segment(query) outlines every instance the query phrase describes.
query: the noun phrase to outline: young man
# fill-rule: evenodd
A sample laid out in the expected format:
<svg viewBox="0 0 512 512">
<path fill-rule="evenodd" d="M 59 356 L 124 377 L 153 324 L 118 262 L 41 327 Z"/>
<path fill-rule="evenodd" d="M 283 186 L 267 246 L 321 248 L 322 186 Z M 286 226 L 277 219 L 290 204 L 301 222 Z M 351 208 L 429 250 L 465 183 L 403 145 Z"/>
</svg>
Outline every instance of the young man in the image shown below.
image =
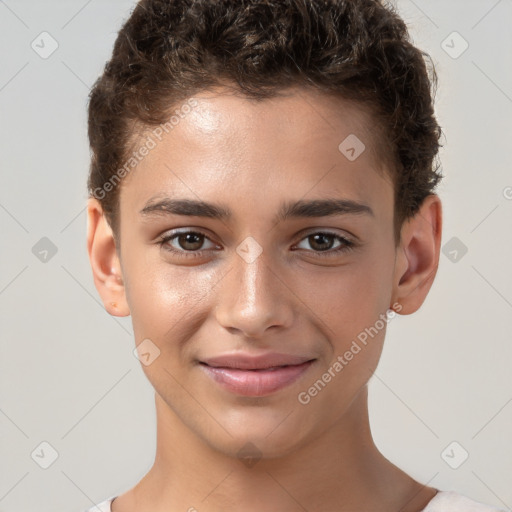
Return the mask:
<svg viewBox="0 0 512 512">
<path fill-rule="evenodd" d="M 488 511 L 495 510 L 460 496 L 420 484 L 388 461 L 373 443 L 368 419 L 367 384 L 379 361 L 389 317 L 416 312 L 426 298 L 437 270 L 442 226 L 441 201 L 433 190 L 441 177 L 434 166 L 440 131 L 434 116 L 429 78 L 422 53 L 410 44 L 403 21 L 377 0 L 188 0 L 142 0 L 119 32 L 113 55 L 90 94 L 89 133 L 93 155 L 89 182 L 88 249 L 96 287 L 109 313 L 119 316 L 131 315 L 141 366 L 155 390 L 157 421 L 157 452 L 152 470 L 131 489 L 90 509 L 117 512 L 267 512 L 330 511 L 393 512 Z M 371 327 L 376 333 L 370 340 L 362 334 Z"/>
</svg>

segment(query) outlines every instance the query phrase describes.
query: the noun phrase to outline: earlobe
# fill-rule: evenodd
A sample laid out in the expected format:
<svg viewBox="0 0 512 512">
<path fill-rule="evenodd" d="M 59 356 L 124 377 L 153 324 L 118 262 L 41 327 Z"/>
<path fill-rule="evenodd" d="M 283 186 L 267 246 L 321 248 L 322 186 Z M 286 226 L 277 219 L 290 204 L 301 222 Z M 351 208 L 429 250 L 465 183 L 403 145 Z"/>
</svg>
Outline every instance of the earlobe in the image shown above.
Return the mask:
<svg viewBox="0 0 512 512">
<path fill-rule="evenodd" d="M 128 316 L 130 313 L 126 299 L 124 283 L 120 263 L 112 230 L 107 221 L 100 203 L 96 198 L 89 198 L 87 208 L 87 248 L 95 285 L 107 311 L 113 316 Z"/>
<path fill-rule="evenodd" d="M 402 230 L 402 238 L 401 243 L 397 250 L 397 256 L 395 266 L 394 280 L 393 301 L 401 305 L 400 314 L 411 314 L 418 310 L 423 303 L 432 285 L 438 268 L 442 230 L 442 207 L 440 198 L 435 194 L 431 194 L 425 199 L 416 215 L 404 223 Z"/>
</svg>

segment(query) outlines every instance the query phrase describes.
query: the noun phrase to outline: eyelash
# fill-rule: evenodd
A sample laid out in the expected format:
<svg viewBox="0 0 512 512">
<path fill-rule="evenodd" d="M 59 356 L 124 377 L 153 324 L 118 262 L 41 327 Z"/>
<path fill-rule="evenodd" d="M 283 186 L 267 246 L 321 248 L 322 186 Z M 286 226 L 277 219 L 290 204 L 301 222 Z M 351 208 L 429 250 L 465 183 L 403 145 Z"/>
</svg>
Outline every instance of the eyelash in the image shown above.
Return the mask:
<svg viewBox="0 0 512 512">
<path fill-rule="evenodd" d="M 181 235 L 188 234 L 195 234 L 200 235 L 211 241 L 206 234 L 199 231 L 190 230 L 188 231 L 182 231 L 175 233 L 162 235 L 159 239 L 158 243 L 161 248 L 178 256 L 188 258 L 192 257 L 193 258 L 202 257 L 204 252 L 212 249 L 191 251 L 175 249 L 165 244 Z M 316 231 L 308 234 L 299 241 L 299 243 L 313 235 L 321 234 L 333 237 L 343 245 L 335 249 L 330 249 L 323 251 L 316 251 L 312 250 L 307 252 L 313 252 L 320 257 L 329 257 L 354 250 L 356 243 L 340 235 L 324 231 Z"/>
</svg>

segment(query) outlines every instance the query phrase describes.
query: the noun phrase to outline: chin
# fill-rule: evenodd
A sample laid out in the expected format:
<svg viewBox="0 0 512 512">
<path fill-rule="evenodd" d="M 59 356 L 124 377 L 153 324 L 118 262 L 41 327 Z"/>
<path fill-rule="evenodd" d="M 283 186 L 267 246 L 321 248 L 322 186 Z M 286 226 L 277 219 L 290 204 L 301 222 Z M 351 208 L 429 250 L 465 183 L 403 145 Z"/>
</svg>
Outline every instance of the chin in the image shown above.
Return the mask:
<svg viewBox="0 0 512 512">
<path fill-rule="evenodd" d="M 223 435 L 204 439 L 212 448 L 230 457 L 241 459 L 241 461 L 253 459 L 271 459 L 284 457 L 293 452 L 308 441 L 304 437 L 304 432 L 302 428 L 298 431 L 296 421 L 283 421 L 285 413 L 279 422 L 273 421 L 254 421 L 248 420 L 244 426 L 239 420 L 235 425 L 224 425 L 231 436 L 222 430 Z"/>
<path fill-rule="evenodd" d="M 214 449 L 225 454 L 225 455 L 234 459 L 239 459 L 241 463 L 245 465 L 249 468 L 266 459 L 282 458 L 295 451 L 298 446 L 288 437 L 286 440 L 282 438 L 276 438 L 272 440 L 264 437 L 240 436 L 227 439 L 219 440 L 219 443 L 215 443 L 215 440 L 210 440 L 210 443 Z"/>
</svg>

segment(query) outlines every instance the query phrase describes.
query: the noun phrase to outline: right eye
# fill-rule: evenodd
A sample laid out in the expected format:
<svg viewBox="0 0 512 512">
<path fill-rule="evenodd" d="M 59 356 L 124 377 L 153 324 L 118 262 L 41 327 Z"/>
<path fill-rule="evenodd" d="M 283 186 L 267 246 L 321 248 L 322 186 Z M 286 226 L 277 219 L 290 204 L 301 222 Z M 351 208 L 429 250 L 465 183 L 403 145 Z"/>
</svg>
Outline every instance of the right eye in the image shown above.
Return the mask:
<svg viewBox="0 0 512 512">
<path fill-rule="evenodd" d="M 192 256 L 193 257 L 203 255 L 203 250 L 209 250 L 218 246 L 211 241 L 204 233 L 189 230 L 189 231 L 172 232 L 162 235 L 159 240 L 160 246 L 165 250 L 184 257 Z M 211 246 L 204 249 L 203 245 L 206 240 L 210 242 Z"/>
</svg>

